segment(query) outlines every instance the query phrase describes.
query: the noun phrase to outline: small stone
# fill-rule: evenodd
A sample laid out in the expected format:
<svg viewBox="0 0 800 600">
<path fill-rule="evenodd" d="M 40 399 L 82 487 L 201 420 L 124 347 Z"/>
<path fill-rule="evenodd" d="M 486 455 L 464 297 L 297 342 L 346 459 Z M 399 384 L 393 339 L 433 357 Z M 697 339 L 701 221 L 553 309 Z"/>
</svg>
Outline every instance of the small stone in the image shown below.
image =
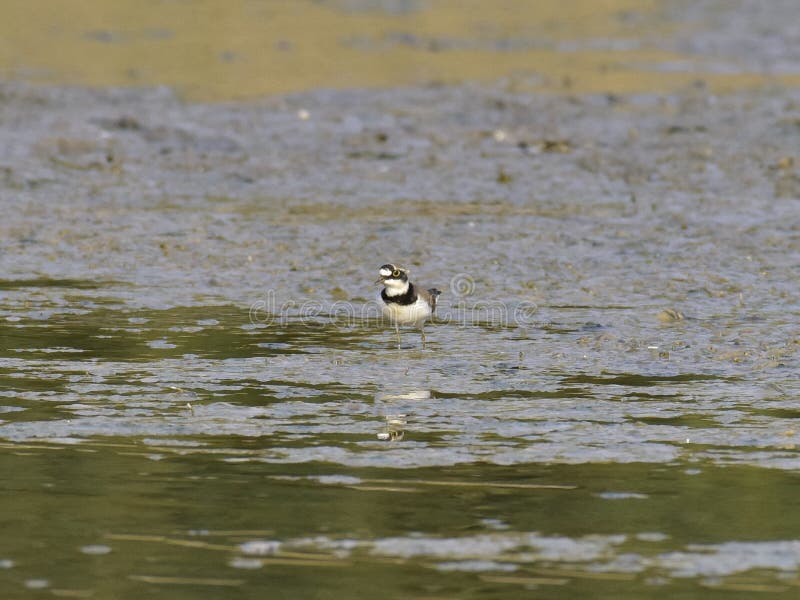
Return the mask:
<svg viewBox="0 0 800 600">
<path fill-rule="evenodd" d="M 513 178 L 504 168 L 500 167 L 498 170 L 496 178 L 496 182 L 500 184 L 508 184 L 512 182 Z"/>
<path fill-rule="evenodd" d="M 680 321 L 685 318 L 683 314 L 679 311 L 670 308 L 663 310 L 657 314 L 657 319 L 662 322 L 665 323 Z"/>
</svg>

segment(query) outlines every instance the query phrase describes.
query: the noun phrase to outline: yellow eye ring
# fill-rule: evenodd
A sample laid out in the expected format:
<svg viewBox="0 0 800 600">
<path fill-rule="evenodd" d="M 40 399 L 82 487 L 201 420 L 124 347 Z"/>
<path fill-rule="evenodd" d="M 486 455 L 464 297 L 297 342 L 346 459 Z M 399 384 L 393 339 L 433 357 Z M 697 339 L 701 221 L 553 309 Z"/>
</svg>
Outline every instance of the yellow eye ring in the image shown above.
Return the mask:
<svg viewBox="0 0 800 600">
<path fill-rule="evenodd" d="M 396 269 L 394 271 L 393 269 L 392 276 L 394 278 L 399 278 L 401 274 L 400 270 Z"/>
</svg>

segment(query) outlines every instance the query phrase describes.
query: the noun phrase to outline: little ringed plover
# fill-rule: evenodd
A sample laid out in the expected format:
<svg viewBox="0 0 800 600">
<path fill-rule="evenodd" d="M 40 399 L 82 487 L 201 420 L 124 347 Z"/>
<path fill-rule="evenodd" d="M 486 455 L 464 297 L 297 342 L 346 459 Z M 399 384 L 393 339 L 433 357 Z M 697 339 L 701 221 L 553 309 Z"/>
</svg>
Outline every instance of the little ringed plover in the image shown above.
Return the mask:
<svg viewBox="0 0 800 600">
<path fill-rule="evenodd" d="M 431 317 L 436 307 L 437 299 L 441 292 L 435 288 L 427 289 L 417 288 L 408 278 L 409 270 L 392 264 L 385 264 L 380 267 L 379 273 L 380 277 L 375 283 L 382 283 L 384 287 L 381 292 L 379 301 L 383 315 L 389 319 L 395 326 L 398 348 L 400 348 L 400 325 L 413 325 L 420 328 L 423 348 L 425 347 L 424 322 Z"/>
</svg>

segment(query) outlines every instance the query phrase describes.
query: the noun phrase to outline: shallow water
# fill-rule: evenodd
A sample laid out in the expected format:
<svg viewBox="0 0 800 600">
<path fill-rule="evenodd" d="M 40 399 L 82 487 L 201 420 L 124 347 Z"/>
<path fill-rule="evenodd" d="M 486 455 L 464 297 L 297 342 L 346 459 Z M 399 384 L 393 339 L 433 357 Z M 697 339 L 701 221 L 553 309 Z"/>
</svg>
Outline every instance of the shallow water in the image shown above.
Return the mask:
<svg viewBox="0 0 800 600">
<path fill-rule="evenodd" d="M 727 598 L 737 594 L 794 598 L 800 588 L 798 320 L 800 93 L 777 77 L 770 86 L 716 94 L 711 81 L 646 95 L 532 94 L 517 82 L 416 87 L 379 91 L 313 91 L 246 104 L 186 104 L 164 89 L 95 90 L 3 83 L 0 90 L 0 179 L 0 476 L 4 536 L 0 536 L 0 588 L 3 598 L 82 597 L 338 598 L 356 596 L 435 598 Z M 390 260 L 412 267 L 412 280 L 443 289 L 436 322 L 426 326 L 427 348 L 416 331 L 403 330 L 401 349 L 374 306 L 376 269 Z M 755 64 L 773 57 L 782 74 L 793 51 L 778 11 L 756 19 L 772 45 L 736 45 L 716 32 L 728 29 L 751 39 L 740 13 L 706 1 L 672 16 L 713 28 L 690 39 L 703 57 L 743 53 Z"/>
<path fill-rule="evenodd" d="M 714 90 L 730 91 L 773 84 L 799 86 L 795 0 L 771 0 L 767 11 L 759 0 L 739 0 L 735 5 L 719 0 L 536 0 L 495 0 L 489 5 L 479 0 L 236 0 L 222 4 L 214 0 L 197 0 L 192 3 L 83 0 L 79 3 L 34 4 L 21 0 L 4 0 L 0 32 L 0 77 L 21 81 L 93 86 L 170 86 L 193 100 L 239 100 L 318 89 L 342 89 L 503 81 L 519 90 L 571 93 L 614 93 L 668 92 L 702 78 Z"/>
</svg>

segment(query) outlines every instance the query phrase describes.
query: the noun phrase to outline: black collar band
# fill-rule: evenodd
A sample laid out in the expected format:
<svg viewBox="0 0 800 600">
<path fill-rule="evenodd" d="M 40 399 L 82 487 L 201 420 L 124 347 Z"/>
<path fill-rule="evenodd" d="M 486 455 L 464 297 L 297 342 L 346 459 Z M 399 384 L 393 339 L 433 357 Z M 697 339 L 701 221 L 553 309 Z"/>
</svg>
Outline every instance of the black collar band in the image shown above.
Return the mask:
<svg viewBox="0 0 800 600">
<path fill-rule="evenodd" d="M 385 287 L 381 292 L 381 297 L 384 302 L 388 304 L 410 305 L 415 303 L 417 299 L 417 294 L 413 286 L 410 282 L 407 290 L 404 294 L 391 296 L 387 295 Z"/>
</svg>

